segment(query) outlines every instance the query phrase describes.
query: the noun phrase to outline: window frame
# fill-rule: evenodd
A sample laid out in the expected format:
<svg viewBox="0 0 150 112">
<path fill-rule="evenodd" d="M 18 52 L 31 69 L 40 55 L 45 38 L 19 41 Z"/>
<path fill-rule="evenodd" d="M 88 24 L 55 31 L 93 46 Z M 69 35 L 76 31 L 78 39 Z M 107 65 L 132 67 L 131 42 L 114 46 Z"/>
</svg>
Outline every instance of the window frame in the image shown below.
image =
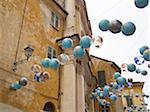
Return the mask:
<svg viewBox="0 0 150 112">
<path fill-rule="evenodd" d="M 50 24 L 54 29 L 58 30 L 60 26 L 60 18 L 56 12 L 52 11 L 51 12 L 51 19 Z"/>
<path fill-rule="evenodd" d="M 97 74 L 98 75 L 98 84 L 101 87 L 105 86 L 108 83 L 106 82 L 106 74 L 105 74 L 106 72 L 103 69 L 102 71 L 98 71 Z M 100 80 L 100 75 L 102 75 L 102 74 L 100 74 L 100 72 L 103 73 L 103 75 Z M 104 80 L 103 81 L 99 81 L 102 80 L 102 77 L 103 77 Z M 103 76 L 104 76 L 104 77 Z"/>
<path fill-rule="evenodd" d="M 56 49 L 50 46 L 48 46 L 47 58 L 52 59 L 57 57 L 57 53 Z M 49 50 L 50 49 L 52 50 Z M 50 52 L 49 53 L 49 51 L 50 51 Z M 50 56 L 49 57 L 49 55 L 50 55 Z"/>
</svg>

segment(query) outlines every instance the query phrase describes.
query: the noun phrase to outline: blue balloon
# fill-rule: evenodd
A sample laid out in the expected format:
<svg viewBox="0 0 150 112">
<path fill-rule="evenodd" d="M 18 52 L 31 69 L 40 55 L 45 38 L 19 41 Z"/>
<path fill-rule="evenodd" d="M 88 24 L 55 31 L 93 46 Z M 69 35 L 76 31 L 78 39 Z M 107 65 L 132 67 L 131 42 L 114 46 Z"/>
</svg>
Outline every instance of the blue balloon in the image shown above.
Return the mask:
<svg viewBox="0 0 150 112">
<path fill-rule="evenodd" d="M 85 53 L 84 49 L 80 46 L 76 46 L 74 49 L 73 53 L 74 55 L 74 57 L 78 58 L 82 58 L 83 57 Z"/>
<path fill-rule="evenodd" d="M 110 93 L 109 92 L 110 87 L 106 85 L 105 87 L 104 85 L 103 91 L 105 96 L 106 96 Z"/>
<path fill-rule="evenodd" d="M 136 70 L 136 66 L 133 64 L 129 64 L 128 63 L 127 68 L 129 72 L 134 72 Z"/>
<path fill-rule="evenodd" d="M 142 65 L 145 61 L 143 57 L 144 56 L 139 56 L 134 58 L 134 62 L 138 65 Z"/>
<path fill-rule="evenodd" d="M 117 83 L 114 83 L 113 85 L 113 89 L 118 89 L 119 87 Z"/>
<path fill-rule="evenodd" d="M 123 24 L 121 28 L 122 33 L 127 36 L 133 35 L 136 29 L 136 25 L 135 27 L 134 23 L 130 22 L 127 22 Z"/>
<path fill-rule="evenodd" d="M 80 41 L 80 46 L 84 48 L 89 48 L 91 45 L 91 37 L 87 36 L 83 36 Z"/>
<path fill-rule="evenodd" d="M 146 61 L 150 61 L 150 49 L 148 49 L 144 51 L 143 56 Z"/>
<path fill-rule="evenodd" d="M 15 90 L 21 89 L 22 85 L 21 85 L 18 83 L 13 83 L 10 85 L 10 89 Z"/>
<path fill-rule="evenodd" d="M 103 31 L 108 31 L 110 26 L 109 23 L 110 22 L 106 19 L 104 19 L 100 21 L 99 24 L 99 29 Z"/>
<path fill-rule="evenodd" d="M 124 85 L 126 82 L 125 78 L 121 77 L 118 77 L 116 81 L 119 85 Z"/>
<path fill-rule="evenodd" d="M 143 56 L 144 51 L 150 48 L 147 46 L 142 46 L 139 50 L 139 51 Z"/>
<path fill-rule="evenodd" d="M 71 48 L 73 46 L 73 42 L 72 39 L 68 38 L 66 38 L 62 40 L 62 47 L 65 49 Z"/>
<path fill-rule="evenodd" d="M 41 63 L 43 67 L 48 68 L 50 67 L 50 59 L 48 58 L 44 58 L 46 59 L 43 59 Z"/>
<path fill-rule="evenodd" d="M 54 58 L 52 59 L 51 59 L 49 63 L 49 67 L 53 69 L 57 69 L 60 65 L 58 59 Z"/>
<path fill-rule="evenodd" d="M 148 5 L 149 1 L 150 0 L 135 0 L 135 6 L 138 8 L 144 8 Z"/>
<path fill-rule="evenodd" d="M 116 79 L 122 75 L 118 72 L 115 72 L 114 77 L 114 79 Z"/>
<path fill-rule="evenodd" d="M 117 100 L 117 96 L 113 94 L 109 97 L 112 101 L 116 101 Z"/>
<path fill-rule="evenodd" d="M 147 71 L 146 70 L 142 70 L 141 73 L 143 75 L 147 75 Z"/>
</svg>

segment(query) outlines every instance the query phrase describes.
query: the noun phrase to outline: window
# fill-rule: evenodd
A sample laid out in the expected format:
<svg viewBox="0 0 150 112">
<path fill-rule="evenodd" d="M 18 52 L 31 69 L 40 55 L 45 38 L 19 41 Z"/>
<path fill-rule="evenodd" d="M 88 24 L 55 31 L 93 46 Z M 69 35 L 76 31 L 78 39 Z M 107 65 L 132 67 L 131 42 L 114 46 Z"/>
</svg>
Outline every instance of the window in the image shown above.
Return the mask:
<svg viewBox="0 0 150 112">
<path fill-rule="evenodd" d="M 55 107 L 53 103 L 49 102 L 48 102 L 44 105 L 43 112 L 54 112 L 55 111 Z"/>
<path fill-rule="evenodd" d="M 101 112 L 110 112 L 110 107 L 106 106 L 102 106 L 100 107 L 101 109 L 100 108 Z"/>
<path fill-rule="evenodd" d="M 133 105 L 132 97 L 128 96 L 126 96 L 127 106 L 130 107 L 132 106 L 130 105 Z"/>
<path fill-rule="evenodd" d="M 56 50 L 49 46 L 48 47 L 48 58 L 53 59 L 51 58 L 56 58 Z"/>
<path fill-rule="evenodd" d="M 105 71 L 98 71 L 98 85 L 101 87 L 105 86 L 106 84 Z"/>
<path fill-rule="evenodd" d="M 51 25 L 56 28 L 60 27 L 59 26 L 59 19 L 58 15 L 53 12 L 51 12 Z"/>
</svg>

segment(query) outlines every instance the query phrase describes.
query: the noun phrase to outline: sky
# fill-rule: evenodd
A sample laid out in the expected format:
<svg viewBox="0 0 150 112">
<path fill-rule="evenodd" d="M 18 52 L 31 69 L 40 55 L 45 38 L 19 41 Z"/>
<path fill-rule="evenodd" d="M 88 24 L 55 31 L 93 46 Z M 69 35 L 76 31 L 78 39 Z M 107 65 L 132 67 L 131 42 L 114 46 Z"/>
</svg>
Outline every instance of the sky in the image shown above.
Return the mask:
<svg viewBox="0 0 150 112">
<path fill-rule="evenodd" d="M 97 36 L 101 36 L 103 39 L 103 45 L 99 48 L 95 48 L 93 45 L 90 49 L 90 54 L 109 60 L 114 61 L 118 66 L 122 66 L 120 65 L 124 63 L 130 64 L 128 63 L 134 63 L 134 57 L 139 56 L 140 56 L 139 49 L 141 46 L 146 45 L 150 48 L 150 4 L 146 7 L 142 9 L 137 8 L 134 3 L 134 0 L 85 0 L 86 2 L 89 18 L 91 22 L 93 37 Z M 124 23 L 129 21 L 134 23 L 136 27 L 136 29 L 135 33 L 131 36 L 126 36 L 121 33 L 117 34 L 114 34 L 109 31 L 105 32 L 100 31 L 98 27 L 99 22 L 103 19 L 107 19 L 110 21 L 116 19 L 120 20 L 123 24 Z M 147 66 L 150 62 L 145 62 L 144 64 L 139 66 L 137 64 L 137 68 L 144 69 L 148 71 L 148 75 L 147 76 L 143 76 L 135 73 L 131 73 L 127 72 L 123 73 L 123 76 L 127 78 L 129 77 L 133 78 L 134 81 L 138 81 L 145 82 L 144 89 L 143 87 L 143 92 L 150 95 L 150 70 Z M 149 103 L 148 107 L 150 110 L 150 98 L 145 101 Z"/>
</svg>

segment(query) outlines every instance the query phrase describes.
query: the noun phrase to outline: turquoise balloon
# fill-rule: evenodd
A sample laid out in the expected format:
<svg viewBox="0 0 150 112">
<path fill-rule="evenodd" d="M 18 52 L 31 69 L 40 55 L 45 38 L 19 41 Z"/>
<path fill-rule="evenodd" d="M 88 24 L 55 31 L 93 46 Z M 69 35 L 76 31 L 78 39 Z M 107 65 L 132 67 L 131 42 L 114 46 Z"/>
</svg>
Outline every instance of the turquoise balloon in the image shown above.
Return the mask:
<svg viewBox="0 0 150 112">
<path fill-rule="evenodd" d="M 80 46 L 76 46 L 74 49 L 73 54 L 75 58 L 82 58 L 83 57 L 85 53 L 84 49 Z"/>
<path fill-rule="evenodd" d="M 116 79 L 122 75 L 118 72 L 115 72 L 114 77 L 114 79 Z"/>
<path fill-rule="evenodd" d="M 12 83 L 10 86 L 10 87 L 12 90 L 16 90 L 21 89 L 22 86 L 18 84 L 20 83 Z"/>
<path fill-rule="evenodd" d="M 87 36 L 83 36 L 80 41 L 80 46 L 84 48 L 89 48 L 91 45 L 91 37 Z"/>
<path fill-rule="evenodd" d="M 135 27 L 134 23 L 130 22 L 127 22 L 123 24 L 121 28 L 122 33 L 127 36 L 133 35 L 136 29 L 136 25 Z"/>
<path fill-rule="evenodd" d="M 142 70 L 141 73 L 143 75 L 147 75 L 147 71 L 146 70 Z"/>
<path fill-rule="evenodd" d="M 116 81 L 119 85 L 124 85 L 126 83 L 125 78 L 121 77 L 118 77 Z"/>
<path fill-rule="evenodd" d="M 105 87 L 104 85 L 103 91 L 105 96 L 109 94 L 109 91 L 110 87 L 106 85 Z"/>
<path fill-rule="evenodd" d="M 43 59 L 41 63 L 44 68 L 49 68 L 50 66 L 50 59 L 48 58 L 44 58 L 46 59 Z"/>
<path fill-rule="evenodd" d="M 50 68 L 55 69 L 59 68 L 60 65 L 58 59 L 54 58 L 50 60 L 49 65 Z"/>
<path fill-rule="evenodd" d="M 129 72 L 134 72 L 136 70 L 136 66 L 133 64 L 129 64 L 128 63 L 127 68 Z"/>
<path fill-rule="evenodd" d="M 149 1 L 150 0 L 135 0 L 135 6 L 138 8 L 144 8 L 148 5 Z"/>
<path fill-rule="evenodd" d="M 150 49 L 146 49 L 148 50 L 145 50 L 143 54 L 143 58 L 147 61 L 150 61 Z"/>
<path fill-rule="evenodd" d="M 112 101 L 116 101 L 117 100 L 117 96 L 113 94 L 109 97 Z"/>
<path fill-rule="evenodd" d="M 143 56 L 144 51 L 150 48 L 147 46 L 142 46 L 139 50 L 139 51 Z"/>
<path fill-rule="evenodd" d="M 73 46 L 73 42 L 72 39 L 68 38 L 64 38 L 66 39 L 63 39 L 62 43 L 62 47 L 65 49 L 71 48 Z"/>
<path fill-rule="evenodd" d="M 104 19 L 100 21 L 99 24 L 99 29 L 102 31 L 108 31 L 110 26 L 109 23 L 110 22 L 106 19 Z"/>
</svg>

